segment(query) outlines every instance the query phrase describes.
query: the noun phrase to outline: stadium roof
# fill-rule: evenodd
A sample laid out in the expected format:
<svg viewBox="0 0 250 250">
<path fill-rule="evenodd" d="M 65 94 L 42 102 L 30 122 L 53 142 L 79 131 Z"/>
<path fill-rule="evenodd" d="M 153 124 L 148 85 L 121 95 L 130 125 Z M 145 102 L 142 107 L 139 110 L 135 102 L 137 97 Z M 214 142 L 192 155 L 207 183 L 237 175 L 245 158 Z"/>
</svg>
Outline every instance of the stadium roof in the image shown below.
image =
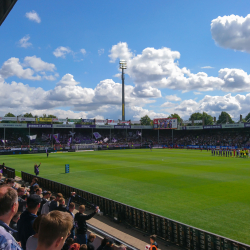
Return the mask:
<svg viewBox="0 0 250 250">
<path fill-rule="evenodd" d="M 0 0 L 0 27 L 4 21 L 13 7 L 17 1 L 18 0 Z"/>
</svg>

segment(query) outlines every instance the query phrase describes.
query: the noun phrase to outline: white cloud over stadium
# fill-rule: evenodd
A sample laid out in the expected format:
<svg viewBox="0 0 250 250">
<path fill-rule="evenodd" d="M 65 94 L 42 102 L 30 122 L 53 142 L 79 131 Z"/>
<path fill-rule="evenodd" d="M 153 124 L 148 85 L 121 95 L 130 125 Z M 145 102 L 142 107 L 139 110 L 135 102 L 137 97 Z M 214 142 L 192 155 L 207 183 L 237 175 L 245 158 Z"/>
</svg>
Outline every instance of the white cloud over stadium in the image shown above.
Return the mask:
<svg viewBox="0 0 250 250">
<path fill-rule="evenodd" d="M 222 111 L 228 111 L 232 116 L 236 116 L 240 113 L 245 114 L 249 112 L 248 107 L 250 103 L 250 94 L 230 94 L 235 93 L 250 91 L 250 75 L 241 69 L 231 68 L 223 68 L 218 71 L 218 76 L 210 76 L 204 72 L 193 73 L 185 67 L 179 67 L 180 53 L 165 47 L 159 49 L 151 48 L 146 48 L 140 53 L 136 54 L 129 48 L 127 43 L 121 42 L 111 47 L 109 56 L 111 64 L 121 59 L 127 60 L 128 67 L 126 71 L 131 80 L 126 86 L 126 115 L 134 119 L 138 119 L 147 113 L 151 118 L 158 117 L 163 117 L 175 112 L 188 119 L 190 113 L 204 111 L 216 116 Z M 59 81 L 56 64 L 46 62 L 35 56 L 26 56 L 23 60 L 13 57 L 5 61 L 0 69 L 0 85 L 1 89 L 0 98 L 0 114 L 3 115 L 8 112 L 19 114 L 30 112 L 34 114 L 41 115 L 45 113 L 57 115 L 59 117 L 86 118 L 119 118 L 121 114 L 121 84 L 111 79 L 105 79 L 93 84 L 93 87 L 85 87 L 84 82 L 80 81 L 70 73 L 65 73 Z M 46 90 L 41 87 L 31 87 L 27 84 L 17 81 L 7 82 L 12 76 L 22 80 L 40 81 L 51 80 L 50 89 Z M 66 53 L 71 53 L 71 49 L 64 47 L 58 47 L 54 52 L 55 57 L 65 57 Z M 191 91 L 201 96 L 201 100 L 181 98 L 182 93 Z M 226 94 L 217 95 L 207 94 L 202 98 L 202 92 L 222 91 Z M 179 94 L 162 95 L 163 89 L 174 91 Z M 148 108 L 153 102 L 155 106 L 154 111 Z"/>
<path fill-rule="evenodd" d="M 224 16 L 222 17 L 220 16 L 215 19 L 212 20 L 211 25 L 211 31 L 212 37 L 217 45 L 218 45 L 224 48 L 228 48 L 230 49 L 242 51 L 250 53 L 250 14 L 245 17 L 240 16 L 236 15 Z"/>
</svg>

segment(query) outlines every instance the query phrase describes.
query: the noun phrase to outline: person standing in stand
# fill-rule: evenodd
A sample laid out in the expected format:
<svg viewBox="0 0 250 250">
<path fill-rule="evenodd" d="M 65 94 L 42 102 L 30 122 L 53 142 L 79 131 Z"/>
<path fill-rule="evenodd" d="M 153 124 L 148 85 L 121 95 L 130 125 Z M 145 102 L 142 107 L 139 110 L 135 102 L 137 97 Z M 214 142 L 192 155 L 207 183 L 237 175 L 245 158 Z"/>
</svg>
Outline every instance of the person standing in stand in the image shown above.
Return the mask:
<svg viewBox="0 0 250 250">
<path fill-rule="evenodd" d="M 76 238 L 77 236 L 77 241 L 80 245 L 85 244 L 87 244 L 87 227 L 86 220 L 88 220 L 90 219 L 98 212 L 99 208 L 98 206 L 96 207 L 94 212 L 88 215 L 84 215 L 85 207 L 86 206 L 83 205 L 79 206 L 79 211 L 75 216 L 75 224 L 77 229 L 77 233 Z"/>
</svg>

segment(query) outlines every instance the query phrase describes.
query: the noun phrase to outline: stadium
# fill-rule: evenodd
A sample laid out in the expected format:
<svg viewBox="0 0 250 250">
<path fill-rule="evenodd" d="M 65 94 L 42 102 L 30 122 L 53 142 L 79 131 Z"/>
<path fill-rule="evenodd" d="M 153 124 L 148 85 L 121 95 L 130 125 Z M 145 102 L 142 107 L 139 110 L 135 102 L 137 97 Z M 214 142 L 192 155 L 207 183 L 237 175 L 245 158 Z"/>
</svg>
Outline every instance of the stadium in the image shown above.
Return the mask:
<svg viewBox="0 0 250 250">
<path fill-rule="evenodd" d="M 71 116 L 56 115 L 57 109 L 42 109 L 39 102 L 36 109 L 15 110 L 14 102 L 10 104 L 11 108 L 0 108 L 0 246 L 4 246 L 5 239 L 18 249 L 112 249 L 129 250 L 144 249 L 241 250 L 250 250 L 249 230 L 250 216 L 249 170 L 250 142 L 250 113 L 244 111 L 233 116 L 220 104 L 216 111 L 209 113 L 201 102 L 198 110 L 192 112 L 182 103 L 184 112 L 180 109 L 167 115 L 159 112 L 143 112 L 140 118 L 131 115 L 131 96 L 126 96 L 125 74 L 133 64 L 130 57 L 119 61 L 119 75 L 121 79 L 118 107 L 120 114 L 104 112 L 113 119 L 104 119 L 103 113 L 87 113 L 93 99 L 84 106 L 88 119 Z M 0 0 L 0 25 L 4 25 L 5 20 L 17 2 Z M 65 79 L 55 86 L 61 91 L 66 86 L 69 93 L 78 83 L 66 83 Z M 33 80 L 37 77 L 54 78 L 36 67 L 32 71 L 39 75 L 28 76 Z M 40 23 L 38 17 L 33 10 L 30 15 L 25 15 L 28 19 Z M 0 85 L 8 69 L 5 64 L 0 70 Z M 53 103 L 58 101 L 52 92 L 46 92 L 49 107 L 52 95 Z M 39 88 L 36 98 L 38 103 L 44 93 Z M 24 85 L 12 82 L 20 92 Z M 68 49 L 76 62 L 77 53 Z M 106 99 L 117 99 L 106 92 Z M 57 50 L 55 57 L 65 58 L 66 54 L 59 55 Z M 41 239 L 51 238 L 50 242 L 45 244 Z M 105 100 L 101 106 L 103 111 L 107 105 Z M 243 98 L 239 93 L 234 99 L 238 100 Z M 67 97 L 63 96 L 59 102 L 65 102 Z M 170 95 L 172 99 L 178 99 L 176 95 Z M 21 98 L 25 106 L 28 100 Z M 58 219 L 57 227 L 52 223 Z M 19 78 L 24 78 L 29 70 Z M 82 111 L 80 103 L 77 111 Z M 5 102 L 10 100 L 3 95 Z M 55 228 L 55 236 L 51 228 Z"/>
</svg>

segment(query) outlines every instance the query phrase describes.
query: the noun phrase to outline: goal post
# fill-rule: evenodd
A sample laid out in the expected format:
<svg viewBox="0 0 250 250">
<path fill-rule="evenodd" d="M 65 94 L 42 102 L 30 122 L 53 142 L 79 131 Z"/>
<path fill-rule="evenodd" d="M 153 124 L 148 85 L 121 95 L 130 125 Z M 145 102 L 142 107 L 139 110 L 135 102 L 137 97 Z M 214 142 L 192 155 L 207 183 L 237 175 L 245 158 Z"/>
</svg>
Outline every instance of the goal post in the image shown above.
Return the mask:
<svg viewBox="0 0 250 250">
<path fill-rule="evenodd" d="M 75 150 L 76 152 L 88 150 L 98 150 L 98 145 L 94 144 L 75 144 Z"/>
</svg>

